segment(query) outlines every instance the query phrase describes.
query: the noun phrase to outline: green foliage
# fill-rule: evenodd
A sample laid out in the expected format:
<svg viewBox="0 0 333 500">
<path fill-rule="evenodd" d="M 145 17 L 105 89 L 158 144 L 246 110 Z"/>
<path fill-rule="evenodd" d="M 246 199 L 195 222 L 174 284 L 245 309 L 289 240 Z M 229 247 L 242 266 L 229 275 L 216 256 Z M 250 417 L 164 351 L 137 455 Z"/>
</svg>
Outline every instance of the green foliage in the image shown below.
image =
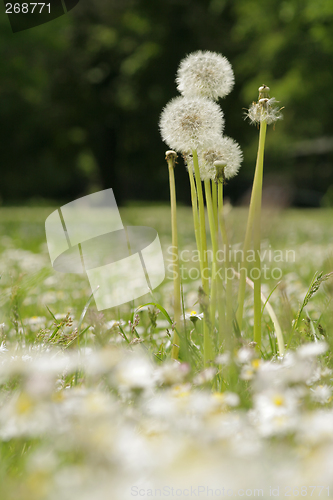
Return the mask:
<svg viewBox="0 0 333 500">
<path fill-rule="evenodd" d="M 317 148 L 313 156 L 298 156 L 297 142 L 329 136 L 333 103 L 331 62 L 333 53 L 332 2 L 328 0 L 318 2 L 293 0 L 266 2 L 262 0 L 210 0 L 178 1 L 160 0 L 158 10 L 149 0 L 94 0 L 81 3 L 68 14 L 50 23 L 13 35 L 6 17 L 1 19 L 0 54 L 2 62 L 0 119 L 2 134 L 0 150 L 2 161 L 2 178 L 0 194 L 5 203 L 33 197 L 71 199 L 80 194 L 103 187 L 113 187 L 118 201 L 129 199 L 167 198 L 168 194 L 163 156 L 165 148 L 158 135 L 157 124 L 161 109 L 176 92 L 174 76 L 179 60 L 193 50 L 206 49 L 224 53 L 234 66 L 236 81 L 235 91 L 222 102 L 227 119 L 227 134 L 235 138 L 245 151 L 245 163 L 240 175 L 240 184 L 230 183 L 228 190 L 233 199 L 238 196 L 252 175 L 252 165 L 255 154 L 256 130 L 243 121 L 243 112 L 257 96 L 257 87 L 264 82 L 271 87 L 272 93 L 285 108 L 284 119 L 268 137 L 267 154 L 268 173 L 279 172 L 285 177 L 283 182 L 324 192 L 333 181 L 332 174 L 326 165 L 328 152 Z M 189 192 L 185 171 L 179 167 L 177 174 L 180 196 L 188 202 Z M 315 168 L 319 160 L 323 168 Z"/>
</svg>

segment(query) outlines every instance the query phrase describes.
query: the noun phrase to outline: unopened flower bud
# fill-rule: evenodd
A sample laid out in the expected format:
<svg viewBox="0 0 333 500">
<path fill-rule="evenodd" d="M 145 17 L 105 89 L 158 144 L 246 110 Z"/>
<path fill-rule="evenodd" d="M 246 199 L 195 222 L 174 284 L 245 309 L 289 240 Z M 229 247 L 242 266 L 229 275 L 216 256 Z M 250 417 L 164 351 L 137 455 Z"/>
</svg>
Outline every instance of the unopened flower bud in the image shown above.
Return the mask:
<svg viewBox="0 0 333 500">
<path fill-rule="evenodd" d="M 213 164 L 215 168 L 215 182 L 223 182 L 224 180 L 224 171 L 227 164 L 226 163 L 226 162 L 219 160 L 218 160 L 213 163 Z"/>
<path fill-rule="evenodd" d="M 258 89 L 259 93 L 259 100 L 263 98 L 269 98 L 270 96 L 269 97 L 270 88 L 268 86 L 264 85 L 263 85 Z"/>
<path fill-rule="evenodd" d="M 170 160 L 168 159 L 172 158 L 176 159 L 177 157 L 177 153 L 175 151 L 171 150 L 167 150 L 165 153 L 166 157 L 165 155 L 166 160 Z"/>
</svg>

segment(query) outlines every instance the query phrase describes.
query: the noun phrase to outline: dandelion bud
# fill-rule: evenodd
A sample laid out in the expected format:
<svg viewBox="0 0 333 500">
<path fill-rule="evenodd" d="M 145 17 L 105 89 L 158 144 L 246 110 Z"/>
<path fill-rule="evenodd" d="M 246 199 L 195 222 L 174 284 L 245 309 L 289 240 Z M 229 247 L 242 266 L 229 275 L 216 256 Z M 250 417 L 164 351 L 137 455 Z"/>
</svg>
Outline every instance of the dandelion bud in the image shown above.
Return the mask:
<svg viewBox="0 0 333 500">
<path fill-rule="evenodd" d="M 216 160 L 218 161 L 215 161 L 213 165 L 217 168 L 225 168 L 227 164 L 226 162 L 221 160 Z"/>
<path fill-rule="evenodd" d="M 219 160 L 218 160 L 213 163 L 213 164 L 215 168 L 215 179 L 214 177 L 215 182 L 224 182 L 224 170 L 226 166 L 226 162 Z"/>
<path fill-rule="evenodd" d="M 270 88 L 268 87 L 269 86 L 263 85 L 258 89 L 259 93 L 259 101 L 262 98 L 269 98 L 270 96 L 269 97 Z"/>
<path fill-rule="evenodd" d="M 223 56 L 217 53 L 208 51 L 198 51 L 189 55 L 181 61 L 176 77 L 177 88 L 181 94 L 188 97 L 195 96 L 207 97 L 216 100 L 220 97 L 223 97 L 230 93 L 234 84 L 234 74 L 231 66 L 228 60 Z"/>
<path fill-rule="evenodd" d="M 165 158 L 167 161 L 171 159 L 175 159 L 174 160 L 177 158 L 177 154 L 176 152 L 172 150 L 169 150 L 165 152 Z"/>
</svg>

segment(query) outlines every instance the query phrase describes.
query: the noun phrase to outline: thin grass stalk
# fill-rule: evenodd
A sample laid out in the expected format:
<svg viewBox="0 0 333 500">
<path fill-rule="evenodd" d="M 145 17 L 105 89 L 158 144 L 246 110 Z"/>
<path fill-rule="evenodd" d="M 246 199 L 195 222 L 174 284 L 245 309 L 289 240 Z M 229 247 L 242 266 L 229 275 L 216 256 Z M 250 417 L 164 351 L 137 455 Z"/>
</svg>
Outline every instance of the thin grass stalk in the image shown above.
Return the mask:
<svg viewBox="0 0 333 500">
<path fill-rule="evenodd" d="M 174 322 L 178 328 L 180 327 L 181 305 L 181 287 L 180 278 L 179 259 L 178 244 L 177 221 L 176 191 L 174 174 L 175 162 L 177 155 L 174 151 L 166 151 L 166 158 L 168 166 L 169 174 L 170 193 L 171 211 L 172 242 L 173 252 L 173 272 L 174 294 Z M 176 330 L 174 330 L 173 344 L 171 354 L 172 359 L 178 359 L 180 340 Z"/>
</svg>

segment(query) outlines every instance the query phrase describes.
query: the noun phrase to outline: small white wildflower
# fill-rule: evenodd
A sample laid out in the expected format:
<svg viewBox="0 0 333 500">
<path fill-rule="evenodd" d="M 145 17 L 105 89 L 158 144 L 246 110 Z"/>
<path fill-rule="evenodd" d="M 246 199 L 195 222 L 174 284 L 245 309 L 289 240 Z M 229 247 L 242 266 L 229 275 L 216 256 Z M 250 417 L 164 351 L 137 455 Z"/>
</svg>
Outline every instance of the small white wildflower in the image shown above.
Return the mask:
<svg viewBox="0 0 333 500">
<path fill-rule="evenodd" d="M 299 443 L 306 444 L 310 444 L 315 445 L 315 444 L 331 442 L 333 437 L 333 414 L 332 410 L 318 410 L 320 411 L 310 412 L 305 414 L 298 427 L 297 432 L 297 439 Z"/>
<path fill-rule="evenodd" d="M 323 404 L 330 402 L 331 394 L 332 393 L 330 387 L 326 385 L 320 385 L 311 390 L 311 396 L 314 401 Z"/>
<path fill-rule="evenodd" d="M 284 391 L 277 391 L 270 389 L 254 395 L 254 408 L 251 415 L 258 427 L 258 431 L 263 435 L 269 436 L 270 435 L 283 434 L 295 430 L 297 427 L 298 406 L 299 396 L 297 392 L 291 389 L 288 389 Z"/>
<path fill-rule="evenodd" d="M 309 358 L 318 356 L 323 354 L 327 351 L 328 347 L 327 343 L 325 342 L 312 342 L 303 345 L 297 349 L 297 355 L 301 358 Z"/>
<path fill-rule="evenodd" d="M 240 376 L 241 379 L 246 380 L 252 380 L 258 371 L 262 363 L 262 362 L 259 358 L 255 358 L 248 362 L 244 364 L 243 364 Z"/>
<path fill-rule="evenodd" d="M 209 382 L 213 379 L 216 374 L 216 370 L 214 367 L 210 367 L 205 369 L 196 375 L 193 380 L 193 384 L 196 385 L 201 385 L 205 383 Z"/>
<path fill-rule="evenodd" d="M 237 393 L 227 391 L 223 393 L 216 393 L 215 392 L 215 397 L 219 397 L 216 394 L 219 394 L 220 398 L 221 396 L 221 401 L 226 405 L 230 407 L 235 407 L 239 405 L 240 403 L 240 399 Z"/>
<path fill-rule="evenodd" d="M 3 353 L 9 350 L 7 348 L 4 341 L 2 341 L 0 348 L 0 353 Z"/>
<path fill-rule="evenodd" d="M 223 97 L 230 93 L 234 84 L 234 74 L 230 63 L 225 57 L 218 53 L 207 51 L 197 51 L 189 55 L 181 61 L 176 77 L 177 88 L 182 95 L 187 96 L 201 96 L 210 98 L 216 100 L 220 97 Z"/>
<path fill-rule="evenodd" d="M 239 349 L 236 356 L 238 362 L 242 364 L 245 363 L 249 362 L 254 358 L 256 354 L 254 350 L 247 347 L 243 347 Z"/>
<path fill-rule="evenodd" d="M 44 316 L 42 317 L 37 316 L 33 316 L 25 320 L 25 324 L 30 325 L 37 325 L 44 324 L 46 323 L 46 319 Z"/>
<path fill-rule="evenodd" d="M 204 315 L 202 314 L 204 313 L 198 313 L 194 310 L 188 313 L 185 313 L 185 320 L 189 320 L 193 322 L 194 324 L 198 321 L 196 320 L 202 320 Z"/>
<path fill-rule="evenodd" d="M 30 355 L 26 354 L 24 355 L 22 355 L 22 361 L 24 362 L 28 362 L 33 361 L 33 359 Z"/>
<path fill-rule="evenodd" d="M 156 371 L 155 377 L 157 382 L 162 385 L 173 385 L 182 383 L 189 371 L 189 365 L 174 361 L 172 362 L 167 362 L 160 366 Z"/>
<path fill-rule="evenodd" d="M 228 366 L 230 364 L 231 360 L 231 356 L 229 351 L 225 351 L 225 352 L 221 354 L 216 357 L 215 362 L 216 364 Z"/>
<path fill-rule="evenodd" d="M 162 112 L 159 125 L 163 141 L 172 149 L 183 153 L 196 149 L 205 149 L 213 146 L 218 136 L 220 136 L 223 130 L 224 122 L 222 110 L 216 103 L 206 98 L 195 97 L 190 99 L 185 97 L 176 97 L 169 102 Z"/>
<path fill-rule="evenodd" d="M 115 370 L 115 374 L 112 378 L 112 381 L 122 390 L 142 390 L 150 388 L 154 385 L 154 375 L 152 366 L 146 358 L 134 357 L 129 357 L 120 363 Z"/>
</svg>

